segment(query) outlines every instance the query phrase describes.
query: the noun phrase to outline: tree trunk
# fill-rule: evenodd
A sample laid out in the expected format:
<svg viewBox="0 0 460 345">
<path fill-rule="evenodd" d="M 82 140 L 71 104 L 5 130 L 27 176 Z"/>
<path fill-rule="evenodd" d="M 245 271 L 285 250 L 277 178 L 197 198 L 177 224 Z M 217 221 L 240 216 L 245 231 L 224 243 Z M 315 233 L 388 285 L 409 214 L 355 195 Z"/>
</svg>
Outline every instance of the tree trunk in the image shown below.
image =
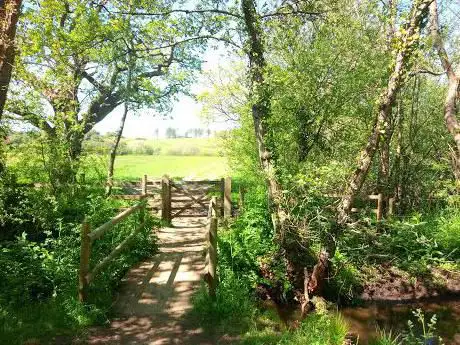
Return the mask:
<svg viewBox="0 0 460 345">
<path fill-rule="evenodd" d="M 107 182 L 106 189 L 106 196 L 110 196 L 113 187 L 114 165 L 118 147 L 121 139 L 125 124 L 128 112 L 128 105 L 125 101 L 124 109 L 118 130 L 117 129 L 115 140 L 112 146 L 110 153 Z"/>
<path fill-rule="evenodd" d="M 382 211 L 384 216 L 386 215 L 388 207 L 389 191 L 390 187 L 390 147 L 392 136 L 393 130 L 392 126 L 392 121 L 388 121 L 388 124 L 383 133 L 381 133 L 382 139 L 380 143 L 379 160 L 378 187 L 378 193 L 383 195 L 383 209 Z"/>
<path fill-rule="evenodd" d="M 245 28 L 248 36 L 247 49 L 247 53 L 249 60 L 249 70 L 251 86 L 250 91 L 250 96 L 252 103 L 252 113 L 260 163 L 266 177 L 268 190 L 269 204 L 272 215 L 272 220 L 276 231 L 280 231 L 280 224 L 283 220 L 284 216 L 280 206 L 280 188 L 275 175 L 275 169 L 273 153 L 268 146 L 269 136 L 267 121 L 270 115 L 270 94 L 264 76 L 266 65 L 264 54 L 265 53 L 261 23 L 261 19 L 256 10 L 255 4 L 253 0 L 242 0 L 242 10 L 244 17 Z"/>
<path fill-rule="evenodd" d="M 350 177 L 347 189 L 337 208 L 336 231 L 340 231 L 349 219 L 349 216 L 354 200 L 359 192 L 366 178 L 373 159 L 381 138 L 381 134 L 388 125 L 389 117 L 398 92 L 403 82 L 409 60 L 415 45 L 419 42 L 419 26 L 426 10 L 432 0 L 422 0 L 413 2 L 410 18 L 406 24 L 404 33 L 401 35 L 399 48 L 396 52 L 394 62 L 394 67 L 389 79 L 388 84 L 386 89 L 380 98 L 377 115 L 372 130 L 365 148 L 361 153 L 356 170 Z M 333 245 L 331 250 L 336 251 Z"/>
<path fill-rule="evenodd" d="M 402 157 L 404 156 L 403 147 L 403 132 L 404 110 L 402 102 L 399 102 L 398 107 L 397 113 L 395 121 L 396 133 L 396 151 L 394 159 L 394 163 L 393 167 L 391 171 L 391 178 L 393 189 L 394 201 L 398 211 L 399 211 L 401 201 L 403 197 L 403 183 L 402 176 L 403 172 Z"/>
<path fill-rule="evenodd" d="M 460 67 L 455 71 L 450 60 L 447 52 L 445 48 L 444 43 L 439 31 L 439 22 L 438 15 L 437 0 L 433 0 L 430 6 L 430 28 L 433 39 L 433 44 L 437 51 L 443 67 L 447 74 L 448 82 L 448 88 L 444 105 L 444 118 L 448 131 L 452 136 L 455 143 L 455 147 L 453 150 L 453 156 L 452 163 L 454 175 L 458 184 L 460 184 L 460 125 L 457 118 L 457 103 L 460 96 Z"/>
<path fill-rule="evenodd" d="M 16 53 L 14 40 L 15 38 L 17 23 L 22 0 L 6 0 L 2 2 L 0 9 L 0 121 L 1 121 L 11 76 L 14 59 Z"/>
<path fill-rule="evenodd" d="M 377 193 L 383 195 L 383 207 L 382 212 L 384 216 L 386 216 L 388 209 L 390 189 L 390 149 L 392 137 L 394 129 L 394 121 L 390 115 L 383 133 L 381 133 L 382 137 L 379 149 L 379 167 L 377 183 Z M 396 0 L 388 0 L 388 14 L 389 22 L 386 29 L 387 35 L 387 51 L 390 52 L 392 44 L 396 31 L 395 23 L 396 21 L 396 6 L 397 8 Z"/>
</svg>

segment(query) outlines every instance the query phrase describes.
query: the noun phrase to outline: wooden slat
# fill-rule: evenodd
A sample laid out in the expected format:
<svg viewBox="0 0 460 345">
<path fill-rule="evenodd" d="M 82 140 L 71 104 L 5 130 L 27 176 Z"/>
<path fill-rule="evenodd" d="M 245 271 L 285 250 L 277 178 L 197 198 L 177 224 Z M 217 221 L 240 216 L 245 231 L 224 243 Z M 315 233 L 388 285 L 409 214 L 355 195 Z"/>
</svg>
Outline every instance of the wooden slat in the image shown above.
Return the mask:
<svg viewBox="0 0 460 345">
<path fill-rule="evenodd" d="M 185 210 L 200 210 L 204 212 L 207 210 L 200 206 L 189 206 L 187 207 L 172 207 L 171 210 L 174 211 L 181 210 L 185 208 L 187 209 Z"/>
<path fill-rule="evenodd" d="M 182 190 L 185 194 L 186 194 L 196 203 L 201 205 L 206 209 L 207 207 L 202 201 L 205 196 L 206 195 L 203 195 L 195 196 L 187 191 L 187 189 L 180 186 L 171 181 L 171 186 L 175 187 L 174 188 Z"/>
<path fill-rule="evenodd" d="M 182 181 L 178 183 L 191 184 L 201 184 L 199 185 L 206 184 L 219 184 L 220 186 L 221 180 L 182 180 Z"/>
<path fill-rule="evenodd" d="M 174 190 L 173 189 L 172 194 L 179 194 L 183 193 L 182 188 L 186 189 L 189 193 L 216 193 L 220 191 L 220 189 L 208 188 L 191 188 L 179 186 Z"/>
<path fill-rule="evenodd" d="M 189 197 L 185 197 L 180 199 L 177 198 L 171 199 L 171 202 L 177 202 L 175 203 L 182 202 L 187 202 L 191 200 Z M 208 202 L 212 199 L 206 196 L 205 198 L 202 199 L 200 199 Z"/>
</svg>

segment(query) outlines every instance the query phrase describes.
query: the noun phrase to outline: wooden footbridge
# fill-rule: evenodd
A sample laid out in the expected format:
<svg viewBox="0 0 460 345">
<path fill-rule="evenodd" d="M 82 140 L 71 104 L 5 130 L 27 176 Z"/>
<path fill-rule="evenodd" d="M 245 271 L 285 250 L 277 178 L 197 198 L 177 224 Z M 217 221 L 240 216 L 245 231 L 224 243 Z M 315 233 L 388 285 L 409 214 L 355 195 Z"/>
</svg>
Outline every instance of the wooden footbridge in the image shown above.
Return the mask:
<svg viewBox="0 0 460 345">
<path fill-rule="evenodd" d="M 113 308 L 116 317 L 111 321 L 110 327 L 92 329 L 84 341 L 89 344 L 214 344 L 215 340 L 201 329 L 190 317 L 191 304 L 190 299 L 204 277 L 207 282 L 210 296 L 215 297 L 217 281 L 217 234 L 218 218 L 232 216 L 231 179 L 190 181 L 182 180 L 173 180 L 166 176 L 159 180 L 149 180 L 146 175 L 138 182 L 133 182 L 124 187 L 130 192 L 116 197 L 138 200 L 135 205 L 124 210 L 108 222 L 93 230 L 87 220 L 82 224 L 81 239 L 81 262 L 79 274 L 79 298 L 84 303 L 88 298 L 88 288 L 96 275 L 105 269 L 112 259 L 123 251 L 128 250 L 129 242 L 142 227 L 145 212 L 152 212 L 160 216 L 166 226 L 156 231 L 159 241 L 159 252 L 154 258 L 141 263 L 130 270 L 122 282 L 121 287 Z M 135 214 L 139 215 L 140 225 L 100 263 L 91 263 L 91 245 L 116 225 Z"/>
</svg>

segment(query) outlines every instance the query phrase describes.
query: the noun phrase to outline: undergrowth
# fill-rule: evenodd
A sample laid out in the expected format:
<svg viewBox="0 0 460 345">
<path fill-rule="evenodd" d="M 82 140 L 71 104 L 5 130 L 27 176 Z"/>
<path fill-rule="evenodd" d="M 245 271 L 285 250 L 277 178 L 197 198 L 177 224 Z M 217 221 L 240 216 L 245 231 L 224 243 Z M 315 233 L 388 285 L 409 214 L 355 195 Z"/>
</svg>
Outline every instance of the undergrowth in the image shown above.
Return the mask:
<svg viewBox="0 0 460 345">
<path fill-rule="evenodd" d="M 112 303 L 113 292 L 121 278 L 130 267 L 141 259 L 155 253 L 156 241 L 152 234 L 151 228 L 159 225 L 158 221 L 147 215 L 145 226 L 134 238 L 129 249 L 122 252 L 104 271 L 99 274 L 90 286 L 88 304 L 82 305 L 77 298 L 78 273 L 80 253 L 80 230 L 83 219 L 86 215 L 93 229 L 107 221 L 115 215 L 122 203 L 105 198 L 103 189 L 88 187 L 77 187 L 64 193 L 54 194 L 46 188 L 38 189 L 19 187 L 14 184 L 14 178 L 9 178 L 7 189 L 2 189 L 2 199 L 11 201 L 0 216 L 0 227 L 3 239 L 0 245 L 0 323 L 0 343 L 20 344 L 29 339 L 40 339 L 45 343 L 57 335 L 74 335 L 85 326 L 105 322 Z M 91 266 L 101 261 L 118 244 L 128 236 L 140 222 L 137 214 L 131 216 L 95 242 L 92 248 Z"/>
</svg>

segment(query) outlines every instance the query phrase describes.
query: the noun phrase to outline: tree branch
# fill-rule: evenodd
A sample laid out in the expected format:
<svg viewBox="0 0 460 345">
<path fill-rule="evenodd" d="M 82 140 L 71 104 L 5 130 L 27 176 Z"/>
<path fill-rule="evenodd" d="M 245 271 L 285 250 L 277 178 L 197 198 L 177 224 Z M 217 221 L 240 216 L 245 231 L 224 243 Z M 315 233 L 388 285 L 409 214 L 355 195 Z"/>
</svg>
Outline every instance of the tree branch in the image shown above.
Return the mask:
<svg viewBox="0 0 460 345">
<path fill-rule="evenodd" d="M 115 11 L 110 11 L 105 5 L 104 8 L 105 10 L 110 13 L 127 15 L 140 16 L 167 16 L 175 13 L 192 14 L 204 14 L 209 13 L 220 14 L 242 19 L 240 15 L 236 13 L 224 10 L 214 9 L 192 10 L 172 10 L 161 12 L 137 12 Z"/>
<path fill-rule="evenodd" d="M 30 123 L 30 124 L 39 129 L 44 131 L 50 136 L 54 136 L 56 133 L 55 128 L 53 127 L 45 120 L 38 115 L 34 113 L 23 110 L 16 108 L 8 108 L 8 113 L 18 116 L 21 119 L 15 119 L 22 121 Z"/>
</svg>

